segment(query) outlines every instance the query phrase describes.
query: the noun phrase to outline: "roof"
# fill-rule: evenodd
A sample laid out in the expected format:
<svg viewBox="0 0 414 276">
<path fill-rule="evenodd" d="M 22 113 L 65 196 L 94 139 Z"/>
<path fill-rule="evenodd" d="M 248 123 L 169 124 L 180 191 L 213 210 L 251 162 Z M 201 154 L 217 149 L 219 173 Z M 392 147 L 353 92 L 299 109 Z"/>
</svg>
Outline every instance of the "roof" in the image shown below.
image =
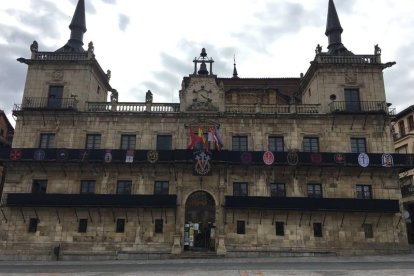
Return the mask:
<svg viewBox="0 0 414 276">
<path fill-rule="evenodd" d="M 407 115 L 411 113 L 414 113 L 414 105 L 412 105 L 408 107 L 402 111 L 397 114 L 396 115 L 394 120 L 392 121 L 398 120 Z"/>
<path fill-rule="evenodd" d="M 13 127 L 8 119 L 8 118 L 3 110 L 0 110 L 0 117 L 2 117 L 6 123 L 8 127 L 8 129 L 14 131 L 14 127 Z"/>
</svg>

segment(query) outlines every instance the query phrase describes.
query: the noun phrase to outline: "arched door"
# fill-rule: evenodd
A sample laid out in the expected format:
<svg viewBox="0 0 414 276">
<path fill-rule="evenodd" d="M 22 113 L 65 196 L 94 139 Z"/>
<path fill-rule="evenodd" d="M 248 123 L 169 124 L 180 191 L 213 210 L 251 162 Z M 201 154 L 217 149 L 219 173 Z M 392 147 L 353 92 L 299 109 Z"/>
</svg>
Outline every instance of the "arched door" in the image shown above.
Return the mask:
<svg viewBox="0 0 414 276">
<path fill-rule="evenodd" d="M 184 244 L 184 250 L 203 251 L 215 251 L 215 202 L 212 196 L 208 193 L 204 191 L 198 191 L 191 194 L 186 201 L 185 210 Z"/>
</svg>

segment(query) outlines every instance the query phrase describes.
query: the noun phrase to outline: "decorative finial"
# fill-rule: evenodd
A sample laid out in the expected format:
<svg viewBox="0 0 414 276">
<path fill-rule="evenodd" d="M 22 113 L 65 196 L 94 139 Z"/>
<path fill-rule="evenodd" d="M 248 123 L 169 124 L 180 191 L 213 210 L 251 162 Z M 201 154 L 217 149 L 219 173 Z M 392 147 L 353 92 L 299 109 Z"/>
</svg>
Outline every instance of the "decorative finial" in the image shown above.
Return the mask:
<svg viewBox="0 0 414 276">
<path fill-rule="evenodd" d="M 315 52 L 317 55 L 321 53 L 322 51 L 322 46 L 319 44 L 317 44 L 315 51 Z"/>
<path fill-rule="evenodd" d="M 38 45 L 37 41 L 33 41 L 33 42 L 30 47 L 30 49 L 32 53 L 37 52 L 38 52 Z"/>
<path fill-rule="evenodd" d="M 235 53 L 234 55 L 234 63 L 233 78 L 235 79 L 239 78 L 238 75 L 237 68 L 236 70 L 236 66 Z"/>
<path fill-rule="evenodd" d="M 106 74 L 108 82 L 111 78 L 111 70 L 107 70 L 107 74 Z"/>
<path fill-rule="evenodd" d="M 111 96 L 110 96 L 112 104 L 113 103 L 119 102 L 118 101 L 118 93 L 116 89 L 112 89 L 111 92 Z"/>
<path fill-rule="evenodd" d="M 146 93 L 146 95 L 145 102 L 148 103 L 152 103 L 153 101 L 153 95 L 151 91 L 149 89 Z"/>
<path fill-rule="evenodd" d="M 374 54 L 377 55 L 381 55 L 381 49 L 378 45 L 377 43 L 374 47 Z"/>
</svg>

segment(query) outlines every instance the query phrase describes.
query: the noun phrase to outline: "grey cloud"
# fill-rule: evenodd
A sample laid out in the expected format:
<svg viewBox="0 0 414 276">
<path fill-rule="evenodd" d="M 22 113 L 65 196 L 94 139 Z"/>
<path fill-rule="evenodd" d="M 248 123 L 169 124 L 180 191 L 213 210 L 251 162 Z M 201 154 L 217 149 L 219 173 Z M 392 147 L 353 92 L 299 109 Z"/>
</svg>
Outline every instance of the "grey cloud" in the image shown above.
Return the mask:
<svg viewBox="0 0 414 276">
<path fill-rule="evenodd" d="M 102 0 L 102 2 L 109 4 L 116 4 L 116 0 Z"/>
<path fill-rule="evenodd" d="M 119 27 L 121 31 L 125 31 L 128 26 L 130 22 L 130 18 L 124 14 L 119 14 Z"/>
<path fill-rule="evenodd" d="M 0 109 L 5 110 L 7 114 L 12 110 L 14 103 L 20 103 L 22 97 L 24 85 L 25 75 L 27 69 L 26 65 L 21 64 L 16 61 L 16 59 L 19 55 L 20 52 L 25 51 L 21 48 L 17 47 L 11 48 L 0 45 L 0 50 L 2 57 L 2 65 L 0 68 L 0 95 L 1 93 L 0 102 Z"/>
<path fill-rule="evenodd" d="M 397 107 L 397 112 L 401 111 L 405 108 L 413 103 L 412 99 L 414 99 L 414 90 L 411 88 L 414 87 L 414 77 L 411 73 L 414 66 L 414 55 L 408 55 L 412 50 L 412 43 L 405 45 L 400 47 L 396 52 L 400 53 L 397 57 L 397 64 L 391 68 L 384 70 L 384 81 L 387 88 L 386 92 L 387 96 L 387 100 L 393 104 L 393 107 Z"/>
<path fill-rule="evenodd" d="M 236 32 L 231 34 L 244 44 L 255 50 L 267 53 L 267 46 L 278 39 L 282 39 L 284 35 L 288 34 L 291 35 L 300 31 L 304 27 L 308 26 L 323 25 L 319 9 L 317 12 L 306 10 L 303 5 L 296 3 L 290 3 L 285 2 L 281 3 L 267 3 L 262 10 L 256 13 L 255 17 L 259 22 L 258 26 L 248 25 L 244 26 L 242 32 Z"/>
</svg>

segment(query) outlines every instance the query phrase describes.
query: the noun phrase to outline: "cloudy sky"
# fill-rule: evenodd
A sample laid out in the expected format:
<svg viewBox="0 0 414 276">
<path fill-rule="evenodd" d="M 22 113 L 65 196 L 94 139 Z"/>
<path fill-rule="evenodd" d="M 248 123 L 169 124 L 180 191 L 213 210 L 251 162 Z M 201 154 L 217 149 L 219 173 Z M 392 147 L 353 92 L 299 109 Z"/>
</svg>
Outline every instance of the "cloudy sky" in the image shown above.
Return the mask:
<svg viewBox="0 0 414 276">
<path fill-rule="evenodd" d="M 198 56 L 202 47 L 206 48 L 208 55 L 215 60 L 213 72 L 220 77 L 231 77 L 235 54 L 239 77 L 297 77 L 308 69 L 309 63 L 314 57 L 316 44 L 321 44 L 326 52 L 327 40 L 325 33 L 328 0 L 211 0 L 207 1 L 193 0 L 150 0 L 146 1 L 126 0 L 85 0 L 87 32 L 84 37 L 85 47 L 89 41 L 93 41 L 97 58 L 103 69 L 112 71 L 111 86 L 119 91 L 119 102 L 144 101 L 146 90 L 151 89 L 156 102 L 177 102 L 182 77 L 192 73 L 194 57 Z M 335 0 L 336 6 L 343 29 L 342 39 L 345 46 L 356 54 L 373 54 L 375 43 L 382 47 L 382 62 L 397 61 L 396 65 L 384 71 L 387 100 L 399 111 L 414 103 L 414 5 L 412 0 Z M 30 44 L 35 40 L 39 43 L 39 51 L 54 51 L 64 45 L 69 38 L 70 32 L 68 28 L 78 0 L 3 0 L 0 6 L 0 107 L 10 116 L 13 104 L 21 102 L 27 66 L 16 61 L 18 57 L 30 58 Z"/>
</svg>

